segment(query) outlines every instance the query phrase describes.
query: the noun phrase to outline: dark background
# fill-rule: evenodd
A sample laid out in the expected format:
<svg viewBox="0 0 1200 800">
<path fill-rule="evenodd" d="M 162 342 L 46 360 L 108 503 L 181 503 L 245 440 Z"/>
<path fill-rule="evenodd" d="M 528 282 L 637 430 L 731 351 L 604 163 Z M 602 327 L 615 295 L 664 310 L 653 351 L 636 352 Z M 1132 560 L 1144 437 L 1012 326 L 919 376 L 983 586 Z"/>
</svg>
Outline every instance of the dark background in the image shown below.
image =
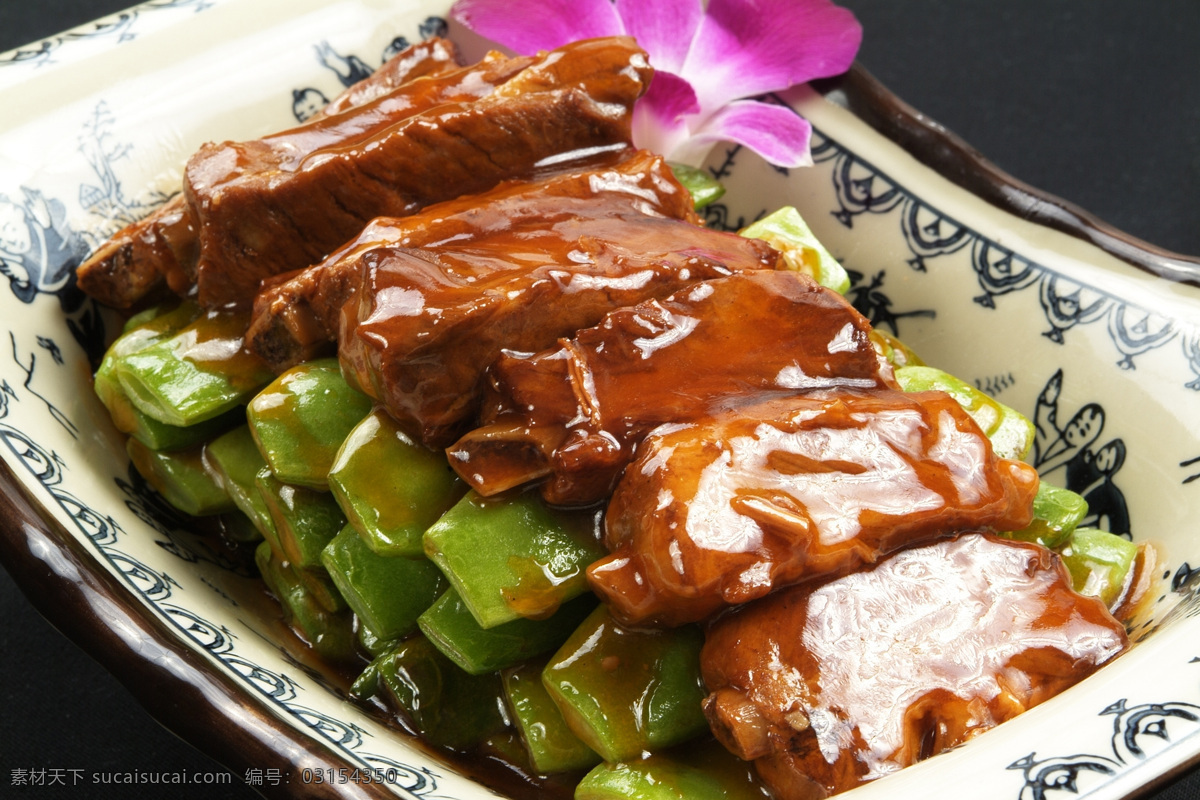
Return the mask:
<svg viewBox="0 0 1200 800">
<path fill-rule="evenodd" d="M 1162 248 L 1200 256 L 1200 0 L 1007 0 L 993 3 L 920 0 L 842 0 L 862 21 L 866 34 L 858 59 L 894 93 L 962 137 L 1013 176 L 1081 206 L 1107 222 Z M 134 695 L 37 615 L 6 573 L 0 573 L 0 796 L 46 799 L 55 797 L 124 798 L 148 796 L 143 789 L 93 786 L 65 789 L 10 786 L 11 770 L 36 768 L 98 771 L 224 771 L 220 766 L 166 731 L 142 710 Z M 126 7 L 126 0 L 0 0 L 0 52 L 36 40 Z M 241 784 L 230 788 L 172 787 L 172 798 L 258 797 Z M 1200 800 L 1200 774 L 1194 774 L 1161 790 L 1153 800 Z"/>
</svg>

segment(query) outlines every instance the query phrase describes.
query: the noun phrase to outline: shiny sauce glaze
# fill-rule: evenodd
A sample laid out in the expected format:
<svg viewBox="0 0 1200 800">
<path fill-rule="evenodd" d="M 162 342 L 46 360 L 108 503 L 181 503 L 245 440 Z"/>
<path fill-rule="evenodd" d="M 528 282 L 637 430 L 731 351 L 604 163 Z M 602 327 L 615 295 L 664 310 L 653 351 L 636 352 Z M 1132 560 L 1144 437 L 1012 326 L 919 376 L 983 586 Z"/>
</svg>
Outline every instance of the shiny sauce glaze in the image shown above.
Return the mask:
<svg viewBox="0 0 1200 800">
<path fill-rule="evenodd" d="M 200 251 L 197 269 L 198 300 L 202 305 L 249 304 L 262 278 L 312 265 L 358 233 L 373 217 L 406 215 L 430 204 L 486 190 L 504 180 L 531 173 L 538 164 L 578 151 L 629 142 L 631 105 L 646 90 L 653 71 L 631 37 L 582 41 L 530 58 L 493 58 L 467 71 L 481 80 L 447 76 L 423 78 L 404 86 L 445 83 L 449 96 L 416 112 L 402 102 L 404 94 L 423 94 L 403 88 L 361 107 L 264 141 L 204 145 L 189 161 L 185 173 L 185 194 L 199 228 Z M 397 106 L 395 114 L 374 115 L 386 106 Z M 482 78 L 497 70 L 497 86 Z"/>
<path fill-rule="evenodd" d="M 120 230 L 85 260 L 77 270 L 78 285 L 84 291 L 106 305 L 118 308 L 129 308 L 162 294 L 163 284 L 172 292 L 185 297 L 195 285 L 199 252 L 198 230 L 192 210 L 183 194 L 179 193 L 150 215 Z M 407 48 L 390 59 L 367 78 L 351 86 L 307 121 L 316 125 L 322 118 L 347 112 L 369 103 L 418 78 L 440 74 L 458 68 L 456 47 L 447 40 L 436 37 Z"/>
<path fill-rule="evenodd" d="M 178 338 L 178 356 L 197 365 L 200 369 L 227 377 L 234 389 L 240 392 L 247 392 L 262 384 L 266 367 L 262 361 L 245 347 L 245 331 L 248 320 L 247 314 L 208 311 L 185 329 Z"/>
<path fill-rule="evenodd" d="M 591 587 L 625 624 L 676 624 L 703 619 L 722 608 L 756 599 L 779 587 L 868 566 L 893 550 L 968 530 L 1017 530 L 1030 523 L 1038 474 L 1025 463 L 996 458 L 987 439 L 957 402 L 942 392 L 907 393 L 883 388 L 875 391 L 817 390 L 718 413 L 702 422 L 662 426 L 642 441 L 637 458 L 626 470 L 607 509 L 605 540 L 611 553 L 588 568 Z"/>
<path fill-rule="evenodd" d="M 620 193 L 598 192 L 583 198 L 563 198 L 541 217 L 494 224 L 481 218 L 460 237 L 423 248 L 378 247 L 363 254 L 359 284 L 343 310 L 338 340 L 343 373 L 364 391 L 381 402 L 409 433 L 434 448 L 452 443 L 475 418 L 481 398 L 484 372 L 506 349 L 534 353 L 598 321 L 615 308 L 666 295 L 692 283 L 741 271 L 775 268 L 780 254 L 763 242 L 699 227 L 690 222 L 643 214 L 642 200 Z"/>
<path fill-rule="evenodd" d="M 223 151 L 235 153 L 236 159 L 227 155 L 216 161 L 197 161 L 214 171 L 205 180 L 235 181 L 246 173 L 266 169 L 295 172 L 329 153 L 341 152 L 362 146 L 371 137 L 411 116 L 446 103 L 467 103 L 488 96 L 531 64 L 533 59 L 527 57 L 507 58 L 498 53 L 490 53 L 477 64 L 409 81 L 359 106 L 346 109 L 354 113 L 323 114 L 298 127 L 256 140 L 222 145 Z"/>
<path fill-rule="evenodd" d="M 540 168 L 528 179 L 506 181 L 487 191 L 439 203 L 407 217 L 379 217 L 367 225 L 362 232 L 315 266 L 266 280 L 254 301 L 253 317 L 247 335 L 249 346 L 279 371 L 316 355 L 336 341 L 341 309 L 352 295 L 359 280 L 364 254 L 380 247 L 431 247 L 525 227 L 560 210 L 562 200 L 608 198 L 607 204 L 589 204 L 593 214 L 641 214 L 698 222 L 689 193 L 680 185 L 663 159 L 647 151 L 621 146 Z"/>
<path fill-rule="evenodd" d="M 870 325 L 844 298 L 796 272 L 757 270 L 696 284 L 661 300 L 652 300 L 608 313 L 599 325 L 579 331 L 559 347 L 533 356 L 504 352 L 489 372 L 490 396 L 482 411 L 483 423 L 447 450 L 451 465 L 475 490 L 487 496 L 541 478 L 543 498 L 555 505 L 589 505 L 607 498 L 642 437 L 660 424 L 690 422 L 770 392 L 787 394 L 819 388 L 874 389 L 894 385 L 889 366 L 879 360 L 868 335 Z"/>
<path fill-rule="evenodd" d="M 704 706 L 715 734 L 734 753 L 751 761 L 779 800 L 807 800 L 850 789 L 959 744 L 1065 690 L 1122 651 L 1128 642 L 1124 631 L 1098 599 L 1077 595 L 1057 555 L 1035 545 L 970 534 L 899 552 L 871 569 L 828 581 L 794 587 L 725 615 L 710 626 L 700 660 L 709 695 Z"/>
</svg>

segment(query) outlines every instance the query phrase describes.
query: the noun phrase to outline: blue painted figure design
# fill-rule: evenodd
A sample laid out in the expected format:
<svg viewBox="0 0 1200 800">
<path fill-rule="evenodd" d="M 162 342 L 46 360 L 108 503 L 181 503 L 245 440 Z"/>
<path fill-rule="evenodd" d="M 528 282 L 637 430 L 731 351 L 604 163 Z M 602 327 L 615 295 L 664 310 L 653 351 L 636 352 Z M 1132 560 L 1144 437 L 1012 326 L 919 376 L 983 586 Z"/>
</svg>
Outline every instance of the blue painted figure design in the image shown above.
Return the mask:
<svg viewBox="0 0 1200 800">
<path fill-rule="evenodd" d="M 853 307 L 869 320 L 873 327 L 879 328 L 883 326 L 890 328 L 893 335 L 899 336 L 898 320 L 907 317 L 921 317 L 936 318 L 936 311 L 927 309 L 899 312 L 891 310 L 892 300 L 880 290 L 885 277 L 885 270 L 881 270 L 873 276 L 869 284 L 864 285 L 862 281 L 865 276 L 861 273 L 853 270 L 846 270 L 853 286 L 847 293 Z"/>
<path fill-rule="evenodd" d="M 1064 375 L 1060 368 L 1049 380 L 1039 396 L 1033 421 L 1036 429 L 1033 464 L 1044 477 L 1063 469 L 1066 488 L 1079 494 L 1088 502 L 1089 512 L 1082 524 L 1130 537 L 1130 517 L 1125 496 L 1112 479 L 1123 465 L 1127 448 L 1120 437 L 1098 446 L 1106 418 L 1104 408 L 1096 402 L 1088 403 L 1079 408 L 1065 424 L 1059 425 L 1059 402 Z"/>
<path fill-rule="evenodd" d="M 10 289 L 23 303 L 30 303 L 38 293 L 59 293 L 69 284 L 75 267 L 86 252 L 86 245 L 67 227 L 63 204 L 55 199 L 47 199 L 38 190 L 22 187 L 20 202 L 0 193 L 0 272 L 9 282 Z"/>
</svg>

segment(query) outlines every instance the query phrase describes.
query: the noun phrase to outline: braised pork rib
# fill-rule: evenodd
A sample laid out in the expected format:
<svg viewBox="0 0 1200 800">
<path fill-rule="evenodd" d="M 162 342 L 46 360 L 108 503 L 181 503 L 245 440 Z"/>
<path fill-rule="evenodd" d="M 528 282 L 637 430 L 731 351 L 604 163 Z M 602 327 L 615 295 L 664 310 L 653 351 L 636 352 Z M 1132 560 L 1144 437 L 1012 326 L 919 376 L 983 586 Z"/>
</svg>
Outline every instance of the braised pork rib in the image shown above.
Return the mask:
<svg viewBox="0 0 1200 800">
<path fill-rule="evenodd" d="M 849 789 L 956 746 L 1065 690 L 1123 651 L 1127 635 L 1098 599 L 1077 594 L 1058 556 L 1038 546 L 981 535 L 964 536 L 900 552 L 871 569 L 833 580 L 791 588 L 724 616 L 708 630 L 700 662 L 709 694 L 704 707 L 714 733 L 733 753 L 751 761 L 779 800 L 813 800 Z"/>
<path fill-rule="evenodd" d="M 451 464 L 465 481 L 485 496 L 534 480 L 542 480 L 543 498 L 557 505 L 589 505 L 608 497 L 641 439 L 659 424 L 686 424 L 768 394 L 787 395 L 818 388 L 876 389 L 894 385 L 890 367 L 880 361 L 868 336 L 870 325 L 844 298 L 794 271 L 745 272 L 688 287 L 670 297 L 612 311 L 598 325 L 580 331 L 556 349 L 530 356 L 503 353 L 491 370 L 492 397 L 483 410 L 483 424 L 448 449 Z"/>
<path fill-rule="evenodd" d="M 85 260 L 76 271 L 80 289 L 106 305 L 126 310 L 168 290 L 180 295 L 187 295 L 195 285 L 199 243 L 191 209 L 182 191 L 150 215 L 121 229 Z M 315 124 L 321 117 L 343 113 L 376 100 L 401 85 L 421 77 L 438 75 L 458 68 L 456 47 L 446 39 L 434 38 L 415 45 L 394 56 L 367 78 L 348 88 L 308 123 Z"/>
<path fill-rule="evenodd" d="M 256 298 L 247 340 L 248 346 L 279 371 L 330 348 L 337 338 L 341 310 L 359 282 L 363 255 L 380 247 L 419 248 L 481 235 L 493 235 L 515 227 L 527 227 L 553 215 L 564 201 L 596 200 L 592 213 L 634 213 L 697 222 L 689 193 L 678 183 L 662 158 L 649 152 L 623 146 L 539 169 L 529 180 L 506 181 L 493 189 L 437 204 L 407 217 L 384 217 L 375 219 L 358 235 L 316 266 L 267 279 Z"/>
<path fill-rule="evenodd" d="M 1028 464 L 996 458 L 985 435 L 954 399 L 942 392 L 819 390 L 733 409 L 691 424 L 664 425 L 647 437 L 617 487 L 607 509 L 605 539 L 611 553 L 588 568 L 589 582 L 619 620 L 631 625 L 676 624 L 701 620 L 726 606 L 749 602 L 783 586 L 860 569 L 901 548 L 966 531 L 1020 529 L 1028 525 L 1039 478 Z"/>
</svg>

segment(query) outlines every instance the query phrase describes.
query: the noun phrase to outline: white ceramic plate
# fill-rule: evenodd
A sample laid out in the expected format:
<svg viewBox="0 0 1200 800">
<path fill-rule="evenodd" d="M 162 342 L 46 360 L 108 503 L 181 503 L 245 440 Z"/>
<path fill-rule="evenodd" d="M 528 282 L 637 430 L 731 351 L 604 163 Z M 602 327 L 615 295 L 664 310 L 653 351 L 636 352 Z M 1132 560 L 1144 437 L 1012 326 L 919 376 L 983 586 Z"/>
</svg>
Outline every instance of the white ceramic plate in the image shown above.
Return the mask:
<svg viewBox="0 0 1200 800">
<path fill-rule="evenodd" d="M 419 39 L 448 4 L 358 0 L 155 0 L 87 36 L 60 39 L 48 49 L 4 55 L 0 77 L 0 252 L 9 289 L 0 299 L 8 339 L 0 387 L 0 454 L 7 470 L 1 555 L 10 572 L 48 576 L 21 582 L 62 629 L 109 654 L 127 680 L 170 695 L 190 713 L 150 709 L 242 775 L 248 767 L 265 771 L 267 794 L 473 798 L 489 794 L 343 699 L 337 684 L 305 664 L 261 597 L 257 582 L 164 513 L 131 472 L 123 448 L 90 390 L 88 366 L 115 322 L 74 291 L 69 272 L 81 256 L 124 223 L 145 214 L 179 185 L 182 163 L 203 141 L 249 138 L 290 125 L 305 102 L 339 93 L 352 55 L 373 66 L 396 36 Z M 782 172 L 737 149 L 718 149 L 709 164 L 731 191 L 709 214 L 710 224 L 735 227 L 780 204 L 796 204 L 835 255 L 860 276 L 849 296 L 879 326 L 895 330 L 925 358 L 995 394 L 1040 422 L 1046 477 L 1092 496 L 1103 527 L 1127 528 L 1161 548 L 1160 585 L 1135 629 L 1136 648 L 1072 690 L 964 747 L 854 792 L 854 797 L 927 795 L 933 790 L 1008 800 L 1076 794 L 1118 799 L 1200 757 L 1200 434 L 1200 262 L 1150 250 L 1064 206 L 1016 188 L 954 140 L 924 126 L 857 70 L 848 78 L 787 96 L 816 126 L 815 168 Z M 303 770 L 385 766 L 396 771 L 392 786 L 303 783 Z M 1103 421 L 1080 438 L 1070 423 L 1078 416 Z M 314 49 L 323 42 L 337 55 L 321 63 Z"/>
</svg>

